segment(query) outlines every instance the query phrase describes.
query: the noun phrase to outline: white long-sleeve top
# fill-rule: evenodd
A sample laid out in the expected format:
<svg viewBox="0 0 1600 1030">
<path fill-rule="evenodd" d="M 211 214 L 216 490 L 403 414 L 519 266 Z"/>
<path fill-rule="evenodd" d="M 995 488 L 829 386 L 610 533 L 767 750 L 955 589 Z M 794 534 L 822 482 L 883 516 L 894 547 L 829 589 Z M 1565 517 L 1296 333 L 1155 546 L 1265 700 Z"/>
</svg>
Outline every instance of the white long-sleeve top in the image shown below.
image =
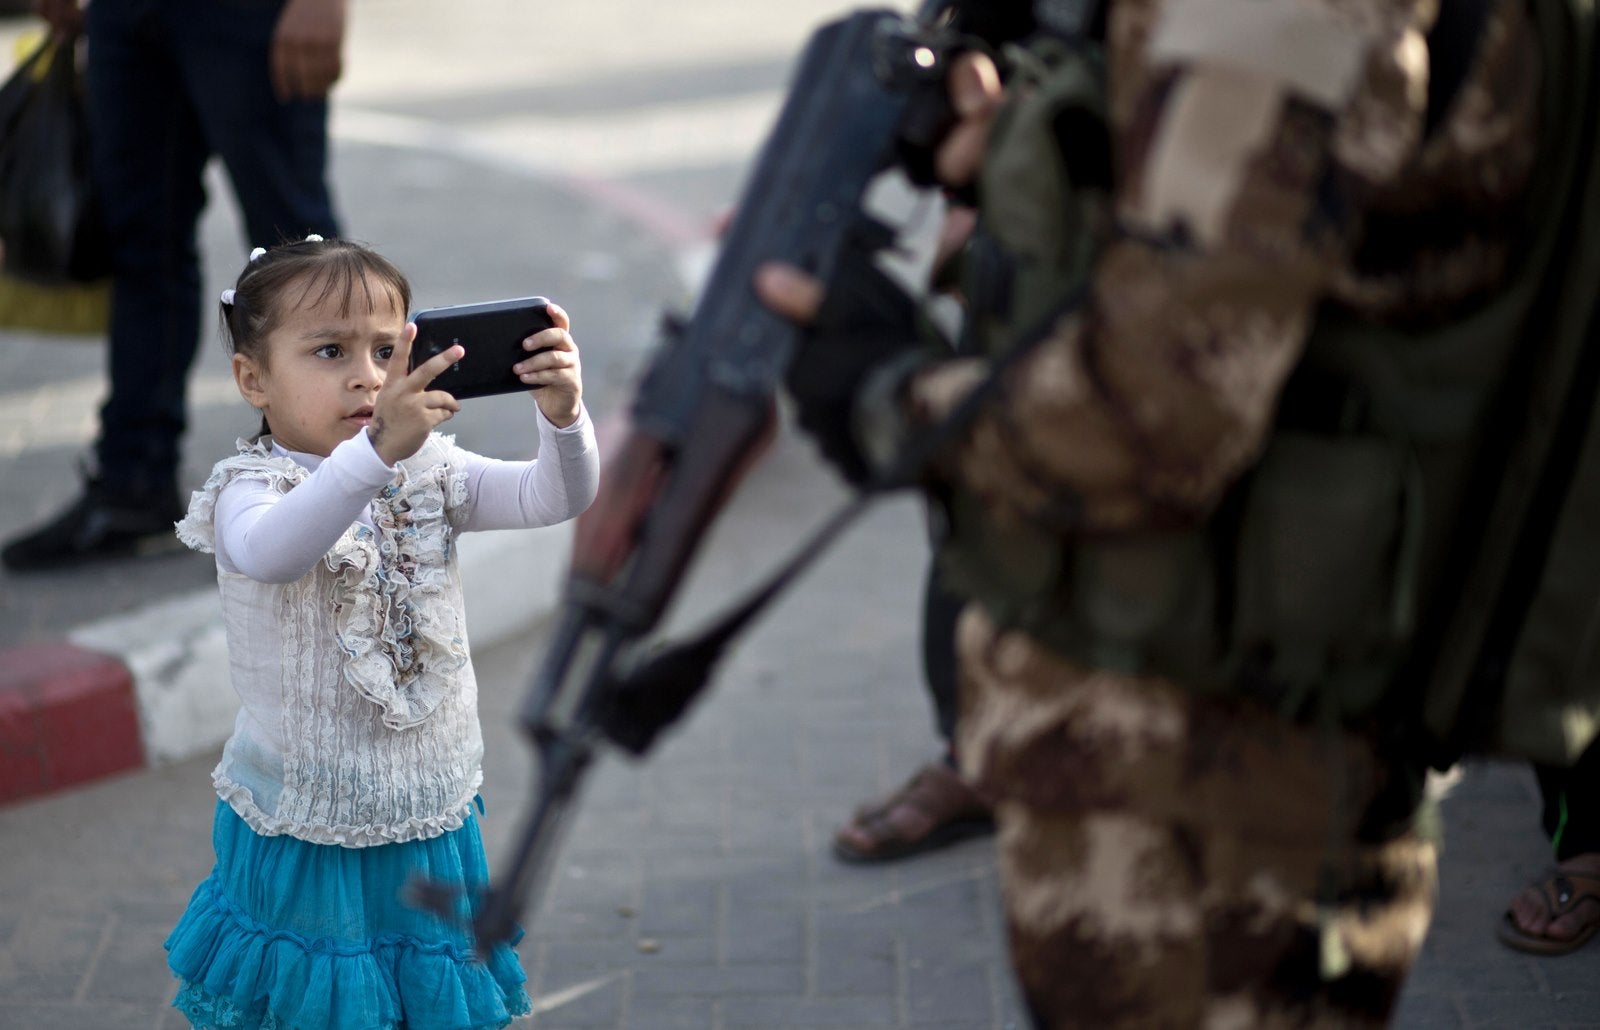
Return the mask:
<svg viewBox="0 0 1600 1030">
<path fill-rule="evenodd" d="M 481 782 L 482 747 L 454 540 L 456 532 L 549 525 L 576 516 L 592 501 L 598 485 L 598 458 L 591 421 L 585 412 L 573 426 L 560 430 L 540 417 L 540 458 L 530 462 L 499 461 L 474 454 L 435 433 L 414 456 L 392 467 L 379 460 L 363 432 L 323 458 L 242 440 L 239 455 L 219 462 L 177 529 L 189 546 L 216 554 L 233 685 L 241 700 L 240 714 L 212 779 L 220 795 L 255 831 L 357 848 L 430 837 L 459 827 Z"/>
</svg>

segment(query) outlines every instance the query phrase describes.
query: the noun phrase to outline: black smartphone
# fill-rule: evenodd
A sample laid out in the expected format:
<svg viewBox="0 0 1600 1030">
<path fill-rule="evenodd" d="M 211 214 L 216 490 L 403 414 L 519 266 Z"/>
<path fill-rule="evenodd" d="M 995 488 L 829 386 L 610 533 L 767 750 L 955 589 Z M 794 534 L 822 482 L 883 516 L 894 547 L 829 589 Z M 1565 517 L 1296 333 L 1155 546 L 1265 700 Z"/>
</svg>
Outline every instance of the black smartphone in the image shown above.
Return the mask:
<svg viewBox="0 0 1600 1030">
<path fill-rule="evenodd" d="M 547 298 L 536 296 L 487 302 L 430 308 L 416 312 L 411 318 L 418 330 L 410 354 L 409 368 L 413 368 L 458 343 L 466 349 L 463 357 L 436 377 L 428 387 L 447 391 L 459 400 L 540 388 L 523 383 L 511 367 L 535 352 L 523 350 L 522 342 L 528 337 L 553 325 Z"/>
</svg>

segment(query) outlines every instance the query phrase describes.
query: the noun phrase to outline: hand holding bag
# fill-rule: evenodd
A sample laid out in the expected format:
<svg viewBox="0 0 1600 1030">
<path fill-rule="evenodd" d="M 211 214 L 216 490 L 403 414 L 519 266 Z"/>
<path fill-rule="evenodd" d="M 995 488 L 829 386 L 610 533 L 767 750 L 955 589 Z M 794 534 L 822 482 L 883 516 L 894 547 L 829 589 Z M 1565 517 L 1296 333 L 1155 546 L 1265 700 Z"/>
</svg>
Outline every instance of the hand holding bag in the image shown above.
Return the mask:
<svg viewBox="0 0 1600 1030">
<path fill-rule="evenodd" d="M 0 90 L 0 270 L 0 325 L 92 334 L 105 328 L 110 254 L 90 175 L 88 127 L 75 44 L 46 38 L 22 61 Z"/>
</svg>

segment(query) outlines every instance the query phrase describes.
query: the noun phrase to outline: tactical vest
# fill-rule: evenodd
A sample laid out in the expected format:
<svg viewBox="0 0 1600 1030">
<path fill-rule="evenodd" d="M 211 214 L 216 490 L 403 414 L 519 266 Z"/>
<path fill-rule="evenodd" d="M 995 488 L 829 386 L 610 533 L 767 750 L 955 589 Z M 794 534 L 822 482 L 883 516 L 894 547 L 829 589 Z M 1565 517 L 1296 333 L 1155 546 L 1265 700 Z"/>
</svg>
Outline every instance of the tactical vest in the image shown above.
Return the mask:
<svg viewBox="0 0 1600 1030">
<path fill-rule="evenodd" d="M 1575 758 L 1600 726 L 1600 423 L 1592 416 L 1600 390 L 1600 140 L 1597 136 L 1596 17 L 1589 0 L 1532 0 L 1545 70 L 1538 157 L 1524 224 L 1532 228 L 1495 297 L 1445 324 L 1415 330 L 1368 321 L 1331 306 L 1319 314 L 1260 460 L 1199 528 L 1088 540 L 1064 525 L 994 526 L 976 498 L 955 489 L 947 496 L 949 572 L 998 619 L 1086 665 L 1172 679 L 1195 691 L 1254 696 L 1296 719 L 1332 715 L 1347 724 L 1404 728 L 1406 746 L 1441 766 L 1463 754 L 1502 754 L 1563 765 Z M 1082 43 L 1039 51 L 1031 85 L 996 123 L 980 192 L 987 233 L 975 242 L 967 295 L 982 299 L 970 327 L 977 347 L 998 356 L 1088 274 L 1106 194 L 1103 68 L 1099 54 Z"/>
</svg>

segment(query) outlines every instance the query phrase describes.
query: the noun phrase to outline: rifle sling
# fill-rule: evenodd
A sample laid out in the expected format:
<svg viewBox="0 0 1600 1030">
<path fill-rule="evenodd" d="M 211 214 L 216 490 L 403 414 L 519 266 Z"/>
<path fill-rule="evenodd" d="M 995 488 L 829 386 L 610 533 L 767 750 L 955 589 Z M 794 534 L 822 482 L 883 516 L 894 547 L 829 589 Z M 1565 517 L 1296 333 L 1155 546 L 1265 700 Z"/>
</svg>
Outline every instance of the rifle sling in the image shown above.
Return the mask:
<svg viewBox="0 0 1600 1030">
<path fill-rule="evenodd" d="M 708 684 L 712 672 L 729 644 L 824 552 L 879 497 L 914 482 L 923 468 L 964 432 L 986 404 L 1001 392 L 1006 374 L 1048 337 L 1061 319 L 1081 307 L 1088 291 L 1087 283 L 1074 288 L 1020 335 L 1018 344 L 996 361 L 987 377 L 946 416 L 906 443 L 898 455 L 821 524 L 767 579 L 706 626 L 688 638 L 664 647 L 615 677 L 610 709 L 601 720 L 608 738 L 633 754 L 644 755 L 660 732 L 673 723 Z"/>
</svg>

